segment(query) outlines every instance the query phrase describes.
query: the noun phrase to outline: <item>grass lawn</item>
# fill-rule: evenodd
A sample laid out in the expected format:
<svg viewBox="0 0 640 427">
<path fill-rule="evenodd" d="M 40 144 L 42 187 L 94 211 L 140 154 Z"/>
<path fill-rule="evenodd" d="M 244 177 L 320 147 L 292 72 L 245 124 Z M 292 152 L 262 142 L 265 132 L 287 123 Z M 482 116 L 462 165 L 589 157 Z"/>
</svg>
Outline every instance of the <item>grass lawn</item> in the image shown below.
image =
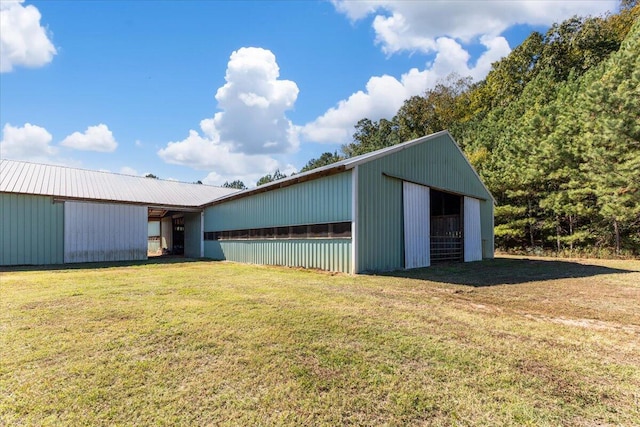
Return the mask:
<svg viewBox="0 0 640 427">
<path fill-rule="evenodd" d="M 293 269 L 202 261 L 110 266 L 79 266 L 57 270 L 13 269 L 0 272 L 0 425 L 478 425 L 640 425 L 640 261 L 572 260 L 500 258 L 490 262 L 446 265 L 392 275 L 354 276 Z"/>
</svg>

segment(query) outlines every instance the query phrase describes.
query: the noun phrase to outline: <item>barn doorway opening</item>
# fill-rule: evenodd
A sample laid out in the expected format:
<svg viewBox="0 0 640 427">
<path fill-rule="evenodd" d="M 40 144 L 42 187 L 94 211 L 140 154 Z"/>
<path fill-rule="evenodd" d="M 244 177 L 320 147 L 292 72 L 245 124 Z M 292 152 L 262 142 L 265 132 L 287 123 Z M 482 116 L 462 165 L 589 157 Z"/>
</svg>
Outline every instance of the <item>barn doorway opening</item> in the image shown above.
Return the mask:
<svg viewBox="0 0 640 427">
<path fill-rule="evenodd" d="M 180 256 L 184 255 L 185 249 L 185 212 L 154 207 L 148 207 L 148 246 L 147 257 L 170 256 Z"/>
<path fill-rule="evenodd" d="M 184 249 L 185 225 L 185 221 L 184 217 L 172 218 L 173 232 L 172 236 L 173 240 L 173 255 L 184 255 Z"/>
<path fill-rule="evenodd" d="M 430 254 L 431 262 L 454 261 L 464 261 L 463 252 L 464 245 L 463 232 L 463 220 L 462 216 L 463 208 L 463 196 L 436 190 L 432 188 L 430 192 Z"/>
</svg>

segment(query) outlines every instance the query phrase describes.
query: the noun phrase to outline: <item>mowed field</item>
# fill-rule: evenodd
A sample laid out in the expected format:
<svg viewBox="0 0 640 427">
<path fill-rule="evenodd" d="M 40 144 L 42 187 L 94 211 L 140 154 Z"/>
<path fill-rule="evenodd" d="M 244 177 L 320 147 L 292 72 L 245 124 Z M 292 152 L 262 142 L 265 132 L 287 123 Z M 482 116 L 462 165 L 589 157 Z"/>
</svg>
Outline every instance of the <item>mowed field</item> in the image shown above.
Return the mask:
<svg viewBox="0 0 640 427">
<path fill-rule="evenodd" d="M 62 269 L 6 269 L 0 273 L 0 425 L 227 425 L 231 426 L 310 425 L 573 425 L 577 426 L 640 425 L 640 261 L 569 260 L 500 258 L 489 262 L 445 265 L 393 275 L 352 276 L 296 269 L 201 261 L 180 261 L 126 265 L 79 266 Z"/>
</svg>

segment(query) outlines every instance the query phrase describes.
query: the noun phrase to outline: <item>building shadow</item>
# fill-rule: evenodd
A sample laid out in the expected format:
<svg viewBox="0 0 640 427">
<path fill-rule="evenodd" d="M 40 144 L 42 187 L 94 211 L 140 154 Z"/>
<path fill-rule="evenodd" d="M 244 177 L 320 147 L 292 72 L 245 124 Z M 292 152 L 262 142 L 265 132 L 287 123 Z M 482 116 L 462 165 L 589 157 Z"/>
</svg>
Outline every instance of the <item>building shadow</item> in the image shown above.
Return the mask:
<svg viewBox="0 0 640 427">
<path fill-rule="evenodd" d="M 78 270 L 135 266 L 139 266 L 161 264 L 173 264 L 199 262 L 215 262 L 214 260 L 201 258 L 187 258 L 183 256 L 170 255 L 168 256 L 160 256 L 150 257 L 146 260 L 128 261 L 91 262 L 87 263 L 76 263 L 60 264 L 38 265 L 6 266 L 0 266 L 0 273 L 5 272 L 34 271 Z"/>
<path fill-rule="evenodd" d="M 513 285 L 539 281 L 573 278 L 583 278 L 606 274 L 631 273 L 638 271 L 583 264 L 566 260 L 553 260 L 496 258 L 480 262 L 458 263 L 441 263 L 432 265 L 431 267 L 383 273 L 384 275 L 429 281 L 480 287 L 502 285 Z"/>
</svg>

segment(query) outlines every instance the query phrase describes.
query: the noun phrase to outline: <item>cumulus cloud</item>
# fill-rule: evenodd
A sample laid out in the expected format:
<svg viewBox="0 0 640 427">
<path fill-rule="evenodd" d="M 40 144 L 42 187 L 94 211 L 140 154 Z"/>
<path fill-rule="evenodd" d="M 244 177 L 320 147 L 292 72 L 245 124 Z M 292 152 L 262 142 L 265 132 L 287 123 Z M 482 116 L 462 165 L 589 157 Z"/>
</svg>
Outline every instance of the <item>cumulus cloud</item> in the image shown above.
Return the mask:
<svg viewBox="0 0 640 427">
<path fill-rule="evenodd" d="M 409 97 L 421 94 L 453 72 L 463 77 L 470 76 L 476 81 L 484 78 L 491 68 L 491 64 L 509 54 L 511 50 L 506 39 L 499 34 L 514 24 L 549 25 L 575 15 L 601 14 L 616 8 L 617 0 L 592 1 L 562 0 L 554 1 L 553 5 L 544 1 L 460 1 L 453 4 L 447 1 L 347 0 L 331 0 L 337 11 L 344 14 L 354 22 L 373 15 L 372 26 L 375 32 L 375 41 L 385 53 L 392 54 L 404 51 L 435 55 L 435 59 L 422 70 L 413 68 L 399 78 L 387 75 L 370 77 L 364 90 L 358 91 L 300 129 L 299 133 L 305 141 L 333 143 L 345 143 L 350 141 L 356 122 L 365 117 L 375 120 L 382 118 L 391 118 Z M 484 46 L 485 52 L 471 65 L 471 55 L 462 45 L 478 42 Z"/>
<path fill-rule="evenodd" d="M 292 123 L 287 119 L 285 112 L 293 107 L 298 95 L 298 86 L 292 81 L 279 79 L 279 69 L 275 55 L 270 51 L 262 48 L 246 47 L 233 52 L 229 60 L 225 78 L 226 84 L 218 89 L 215 97 L 218 102 L 218 106 L 222 111 L 215 114 L 213 118 L 207 125 L 208 135 L 215 135 L 235 152 L 241 152 L 247 154 L 291 152 L 298 148 L 298 143 Z"/>
<path fill-rule="evenodd" d="M 42 66 L 50 62 L 56 53 L 56 49 L 48 37 L 46 29 L 40 25 L 41 14 L 35 6 L 31 5 L 23 6 L 23 0 L 0 0 L 0 72 L 11 72 L 16 66 L 35 67 Z"/>
<path fill-rule="evenodd" d="M 157 153 L 166 162 L 204 170 L 213 170 L 203 181 L 210 184 L 220 184 L 227 180 L 242 179 L 248 186 L 265 174 L 274 172 L 281 164 L 270 155 L 280 153 L 288 153 L 297 150 L 299 144 L 297 129 L 286 116 L 286 111 L 293 108 L 299 92 L 295 82 L 279 79 L 279 69 L 274 53 L 263 48 L 245 47 L 232 53 L 227 68 L 225 77 L 226 83 L 217 90 L 215 97 L 221 110 L 212 117 L 202 120 L 200 124 L 201 132 L 190 130 L 188 137 L 180 141 L 170 142 Z"/>
<path fill-rule="evenodd" d="M 384 52 L 389 54 L 401 51 L 417 51 L 429 53 L 437 50 L 437 39 L 443 35 L 466 43 L 475 38 L 485 35 L 496 37 L 508 28 L 516 24 L 549 25 L 575 15 L 598 15 L 616 9 L 618 0 L 591 1 L 587 0 L 525 1 L 513 1 L 491 0 L 483 1 L 469 0 L 452 3 L 448 1 L 424 1 L 364 0 L 360 1 L 332 0 L 336 9 L 355 21 L 374 15 L 372 26 L 376 35 L 376 41 Z"/>
<path fill-rule="evenodd" d="M 402 105 L 404 101 L 412 96 L 420 95 L 453 72 L 463 76 L 470 76 L 476 80 L 483 78 L 489 71 L 492 63 L 509 54 L 510 50 L 507 40 L 502 37 L 483 36 L 480 41 L 486 49 L 473 66 L 469 66 L 470 54 L 456 41 L 447 37 L 441 37 L 435 40 L 437 53 L 432 64 L 423 70 L 414 68 L 402 75 L 400 79 L 386 75 L 369 78 L 365 91 L 358 91 L 345 100 L 340 101 L 335 107 L 331 108 L 321 116 L 301 128 L 300 133 L 305 140 L 328 143 L 344 143 L 349 142 L 353 132 L 353 128 L 357 121 L 365 117 L 375 120 L 392 117 Z"/>
<path fill-rule="evenodd" d="M 89 126 L 84 133 L 76 132 L 66 137 L 61 143 L 62 146 L 78 150 L 105 152 L 114 152 L 118 145 L 107 125 L 100 124 L 95 126 Z"/>
<path fill-rule="evenodd" d="M 140 176 L 140 175 L 137 170 L 128 166 L 124 166 L 120 168 L 119 172 L 120 174 L 136 176 Z"/>
<path fill-rule="evenodd" d="M 387 75 L 370 77 L 364 90 L 358 91 L 300 129 L 299 134 L 307 141 L 334 143 L 345 143 L 350 141 L 356 122 L 365 117 L 375 120 L 382 118 L 391 118 L 409 97 L 421 94 L 453 72 L 463 77 L 470 76 L 476 81 L 484 78 L 491 68 L 491 64 L 509 54 L 511 50 L 506 39 L 499 34 L 514 24 L 548 25 L 576 14 L 599 14 L 615 9 L 618 0 L 608 0 L 599 2 L 585 1 L 554 1 L 552 7 L 545 1 L 508 2 L 500 1 L 461 1 L 454 4 L 446 1 L 419 1 L 363 0 L 359 1 L 331 0 L 337 10 L 354 21 L 373 15 L 372 26 L 375 32 L 375 43 L 381 46 L 383 52 L 390 54 L 406 51 L 435 55 L 435 59 L 422 70 L 413 68 L 399 78 Z M 485 48 L 484 53 L 470 66 L 471 56 L 462 44 L 481 43 Z"/>
<path fill-rule="evenodd" d="M 233 147 L 230 143 L 222 142 L 217 137 L 211 138 L 205 130 L 211 121 L 203 120 L 201 126 L 204 136 L 194 130 L 189 130 L 189 136 L 183 140 L 175 142 L 169 142 L 166 147 L 158 151 L 158 155 L 167 163 L 183 165 L 198 169 L 212 171 L 203 182 L 219 185 L 228 180 L 242 179 L 246 185 L 250 185 L 266 174 L 271 173 L 280 166 L 277 160 L 265 154 L 256 154 L 250 155 L 233 151 Z"/>
<path fill-rule="evenodd" d="M 0 142 L 0 157 L 16 160 L 23 160 L 37 162 L 45 162 L 57 154 L 57 148 L 50 145 L 52 140 L 52 136 L 45 128 L 27 123 L 20 127 L 15 127 L 7 123 L 3 128 L 3 138 Z"/>
</svg>

